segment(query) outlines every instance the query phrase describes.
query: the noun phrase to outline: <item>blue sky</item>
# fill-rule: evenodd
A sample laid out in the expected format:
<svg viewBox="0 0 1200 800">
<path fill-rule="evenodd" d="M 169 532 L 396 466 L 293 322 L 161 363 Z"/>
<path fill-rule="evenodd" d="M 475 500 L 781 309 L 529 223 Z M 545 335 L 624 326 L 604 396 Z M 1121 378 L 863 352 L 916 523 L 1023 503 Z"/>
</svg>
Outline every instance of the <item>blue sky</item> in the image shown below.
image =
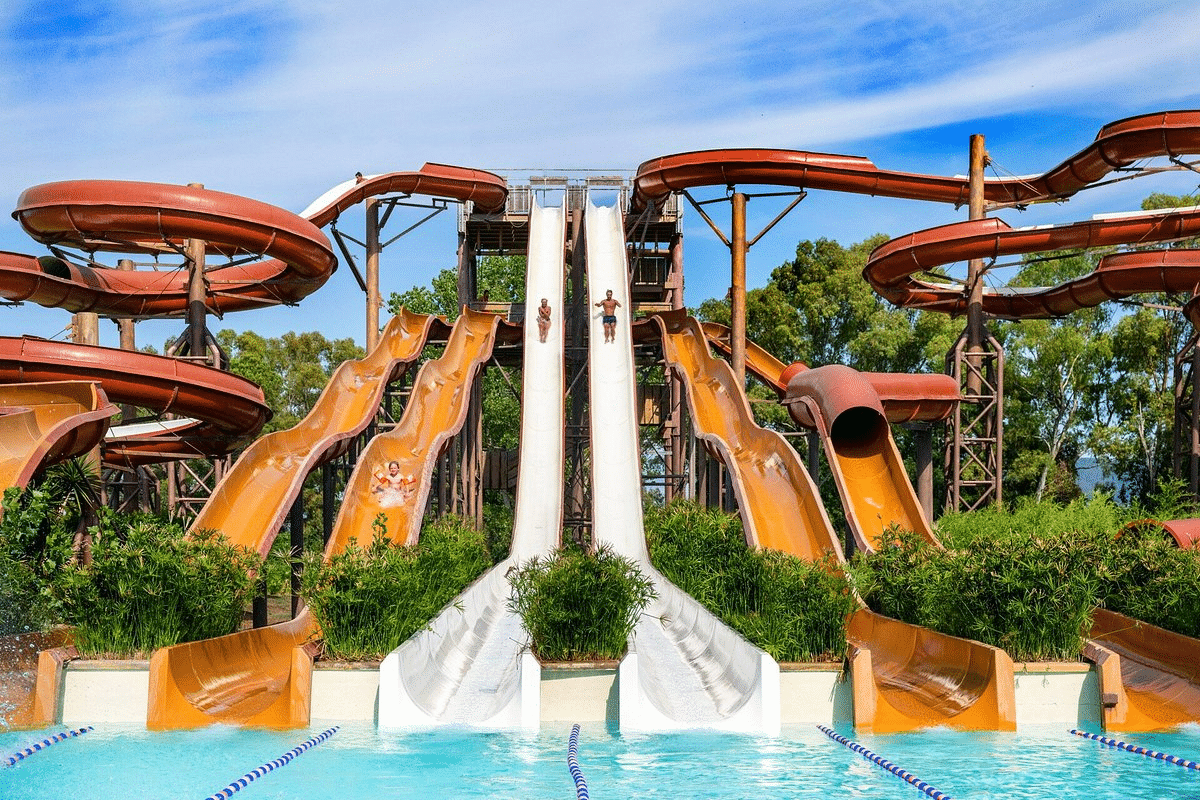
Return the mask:
<svg viewBox="0 0 1200 800">
<path fill-rule="evenodd" d="M 602 2 L 449 3 L 144 0 L 9 2 L 0 7 L 0 195 L 11 209 L 24 188 L 54 179 L 105 178 L 203 184 L 299 211 L 327 189 L 354 174 L 410 170 L 430 160 L 499 171 L 589 169 L 632 172 L 643 160 L 680 151 L 721 147 L 777 147 L 866 156 L 882 168 L 939 174 L 965 173 L 969 134 L 983 133 L 999 174 L 1037 174 L 1086 146 L 1105 122 L 1161 109 L 1200 108 L 1199 8 L 1192 2 L 922 2 L 759 2 L 732 4 Z M 937 205 L 815 192 L 749 252 L 749 281 L 760 286 L 802 239 L 833 238 L 849 245 L 880 231 L 892 236 L 964 218 L 965 212 Z M 323 289 L 300 306 L 231 315 L 213 326 L 257 330 L 267 336 L 312 329 L 363 341 L 362 295 L 344 266 Z M 386 249 L 381 270 L 384 295 L 421 283 L 455 262 L 455 215 L 447 214 Z M 1088 192 L 1067 203 L 1004 216 L 1013 224 L 1062 223 L 1103 211 L 1132 210 L 1153 189 L 1182 195 L 1197 189 L 1196 173 L 1177 173 Z M 688 303 L 725 293 L 729 254 L 695 213 L 689 213 L 685 237 Z M 0 334 L 58 336 L 70 320 L 63 310 L 0 307 Z M 7 217 L 0 219 L 0 249 L 44 253 Z M 159 345 L 180 331 L 181 322 L 154 322 L 139 326 L 139 344 Z M 787 201 L 752 199 L 750 233 L 756 233 Z M 102 324 L 104 343 L 115 343 L 115 325 Z M 340 227 L 358 234 L 362 227 L 349 214 Z M 393 222 L 395 232 L 416 219 Z"/>
</svg>

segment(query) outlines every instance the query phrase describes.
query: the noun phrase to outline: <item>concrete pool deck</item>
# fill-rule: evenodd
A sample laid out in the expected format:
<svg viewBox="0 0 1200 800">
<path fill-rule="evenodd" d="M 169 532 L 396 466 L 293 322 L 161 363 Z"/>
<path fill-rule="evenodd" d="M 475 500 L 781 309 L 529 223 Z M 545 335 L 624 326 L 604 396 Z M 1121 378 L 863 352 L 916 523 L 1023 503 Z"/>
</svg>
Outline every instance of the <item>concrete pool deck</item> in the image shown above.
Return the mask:
<svg viewBox="0 0 1200 800">
<path fill-rule="evenodd" d="M 80 660 L 63 665 L 60 723 L 67 725 L 146 722 L 149 680 L 148 661 Z M 1099 681 L 1095 667 L 1085 663 L 1038 662 L 1013 664 L 1017 725 L 1060 724 L 1075 727 L 1099 726 L 1102 721 Z M 541 722 L 618 722 L 617 662 L 582 664 L 543 664 L 541 680 Z M 781 664 L 781 724 L 852 724 L 853 702 L 850 683 L 837 664 Z M 379 674 L 377 664 L 316 663 L 313 675 L 311 718 L 314 725 L 324 721 L 375 721 Z"/>
</svg>

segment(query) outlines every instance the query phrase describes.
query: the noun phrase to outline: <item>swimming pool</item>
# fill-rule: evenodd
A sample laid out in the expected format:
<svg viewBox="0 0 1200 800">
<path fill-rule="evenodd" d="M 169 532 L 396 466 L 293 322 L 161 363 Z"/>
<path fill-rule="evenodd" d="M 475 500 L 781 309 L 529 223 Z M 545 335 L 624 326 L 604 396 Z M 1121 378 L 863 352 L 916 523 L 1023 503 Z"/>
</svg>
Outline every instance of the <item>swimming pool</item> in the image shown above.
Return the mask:
<svg viewBox="0 0 1200 800">
<path fill-rule="evenodd" d="M 566 763 L 570 725 L 546 726 L 538 734 L 490 733 L 446 729 L 411 733 L 380 732 L 368 723 L 352 723 L 232 795 L 240 800 L 362 800 L 380 798 L 576 798 L 576 788 Z M 582 727 L 578 761 L 593 798 L 787 798 L 823 797 L 919 800 L 928 796 L 810 726 L 787 727 L 774 739 L 704 732 L 661 735 L 620 734 L 595 724 Z M 884 736 L 856 736 L 846 727 L 837 732 L 928 782 L 954 799 L 1123 800 L 1127 798 L 1200 799 L 1200 773 L 1071 735 L 1064 726 L 1025 727 L 1017 733 L 964 733 L 941 730 Z M 0 771 L 0 796 L 9 800 L 55 798 L 129 800 L 209 797 L 246 773 L 290 751 L 331 726 L 286 732 L 222 728 L 152 733 L 139 726 L 107 724 L 50 746 Z M 1112 738 L 1200 761 L 1200 727 L 1169 734 L 1124 734 Z M 61 729 L 0 734 L 0 759 Z"/>
</svg>

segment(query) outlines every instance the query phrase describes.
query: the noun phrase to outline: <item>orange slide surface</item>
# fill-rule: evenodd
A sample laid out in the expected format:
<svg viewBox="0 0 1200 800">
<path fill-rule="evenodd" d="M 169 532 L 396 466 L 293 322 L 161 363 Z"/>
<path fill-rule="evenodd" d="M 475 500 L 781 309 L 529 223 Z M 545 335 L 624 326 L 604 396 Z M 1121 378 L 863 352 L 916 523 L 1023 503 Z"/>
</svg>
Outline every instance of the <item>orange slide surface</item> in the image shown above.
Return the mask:
<svg viewBox="0 0 1200 800">
<path fill-rule="evenodd" d="M 758 428 L 729 365 L 710 354 L 705 333 L 699 323 L 681 314 L 656 315 L 663 337 L 664 359 L 683 379 L 696 432 L 730 469 L 750 544 L 784 551 L 812 561 L 831 553 L 840 561 L 845 558 L 811 479 L 789 444 L 779 434 Z M 990 730 L 1015 730 L 1015 699 L 1011 659 L 999 649 L 887 618 L 861 607 L 849 620 L 848 640 L 851 645 L 856 731 L 893 732 L 936 726 Z M 870 497 L 871 485 L 901 482 L 913 493 L 906 474 L 872 468 L 858 471 L 859 492 Z M 901 503 L 893 498 L 880 512 L 890 520 Z M 895 497 L 904 493 L 893 486 L 884 488 L 884 497 Z"/>
<path fill-rule="evenodd" d="M 9 487 L 24 488 L 39 467 L 88 452 L 99 444 L 107 430 L 109 420 L 118 412 L 97 383 L 82 381 L 65 381 L 61 382 L 0 385 L 0 494 Z"/>
<path fill-rule="evenodd" d="M 437 318 L 402 310 L 384 329 L 376 347 L 364 359 L 344 362 L 338 367 L 308 415 L 296 427 L 262 436 L 245 450 L 231 470 L 226 473 L 191 526 L 191 530 L 217 529 L 232 542 L 265 556 L 310 471 L 341 454 L 376 416 L 388 383 L 396 379 L 419 356 L 433 325 L 444 326 Z"/>
<path fill-rule="evenodd" d="M 1097 609 L 1094 613 L 1091 641 L 1086 654 L 1099 666 L 1105 730 L 1114 731 L 1154 731 L 1197 722 L 1200 717 L 1200 640 L 1184 636 L 1105 609 Z"/>
<path fill-rule="evenodd" d="M 409 543 L 417 539 L 435 459 L 465 421 L 473 380 L 491 352 L 499 324 L 498 316 L 465 310 L 451 331 L 443 356 L 422 366 L 401 420 L 391 431 L 377 436 L 366 446 L 348 483 L 342 507 L 325 552 L 326 559 L 346 548 L 353 539 L 365 545 L 371 541 L 376 517 L 383 513 L 387 535 L 394 541 Z M 157 651 L 151 658 L 148 729 L 189 728 L 218 723 L 285 728 L 305 726 L 309 720 L 313 650 L 307 646 L 320 632 L 315 620 L 307 610 L 291 621 L 204 641 L 187 643 Z M 269 503 L 258 519 L 259 526 L 278 524 L 277 508 Z M 234 483 L 246 501 L 260 488 L 256 480 Z M 392 460 L 399 465 L 398 475 L 408 481 L 382 482 Z M 242 514 L 241 498 L 230 495 L 215 500 Z M 269 534 L 245 533 L 246 538 L 264 540 Z M 275 457 L 270 453 L 259 453 L 259 461 Z M 397 339 L 402 322 L 390 338 Z M 380 367 L 380 377 L 392 368 Z"/>
<path fill-rule="evenodd" d="M 750 546 L 777 549 L 815 562 L 831 552 L 842 561 L 842 550 L 811 477 L 792 448 L 780 434 L 758 427 L 730 366 L 710 353 L 703 330 L 695 319 L 678 312 L 653 316 L 661 328 L 665 362 L 685 380 L 690 411 L 697 437 L 728 467 L 745 524 L 746 537 Z"/>
</svg>

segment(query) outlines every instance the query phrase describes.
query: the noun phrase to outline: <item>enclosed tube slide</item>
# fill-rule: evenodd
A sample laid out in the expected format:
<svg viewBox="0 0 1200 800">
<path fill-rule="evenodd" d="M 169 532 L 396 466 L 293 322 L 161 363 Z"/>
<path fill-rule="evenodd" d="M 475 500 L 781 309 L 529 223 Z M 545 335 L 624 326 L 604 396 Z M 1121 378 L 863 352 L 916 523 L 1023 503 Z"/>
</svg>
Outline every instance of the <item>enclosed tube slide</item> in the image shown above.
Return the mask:
<svg viewBox="0 0 1200 800">
<path fill-rule="evenodd" d="M 892 525 L 916 533 L 929 544 L 939 545 L 909 480 L 877 395 L 867 379 L 852 368 L 840 365 L 829 365 L 801 372 L 791 379 L 784 402 L 793 418 L 800 424 L 818 431 L 843 504 L 848 525 L 858 549 L 875 551 L 883 533 Z"/>
<path fill-rule="evenodd" d="M 859 372 L 870 384 L 882 405 L 887 422 L 894 424 L 915 421 L 942 421 L 950 415 L 962 398 L 959 389 L 951 376 L 911 374 Z M 786 396 L 789 382 L 797 374 L 810 368 L 802 362 L 786 365 L 754 342 L 747 340 L 745 347 L 746 367 L 761 380 L 776 391 L 781 400 Z M 704 321 L 701 326 L 708 341 L 724 353 L 730 353 L 730 332 L 727 326 Z"/>
<path fill-rule="evenodd" d="M 778 549 L 814 562 L 830 554 L 840 563 L 845 558 L 809 478 L 788 442 L 756 425 L 729 365 L 709 354 L 700 324 L 681 315 L 658 316 L 664 335 L 664 359 L 684 379 L 692 419 L 698 435 L 729 467 L 749 543 Z M 852 615 L 848 627 L 854 695 L 854 725 L 859 732 L 895 732 L 940 725 L 962 729 L 1015 730 L 1012 663 L 1001 650 L 883 617 L 862 607 Z M 868 507 L 876 511 L 872 526 L 890 520 L 902 525 L 914 517 L 932 540 L 915 499 L 904 501 L 913 492 L 897 456 L 888 459 L 888 448 L 874 441 L 864 469 L 845 441 L 831 448 L 829 442 L 843 437 L 824 435 L 830 462 L 843 472 L 838 487 L 851 487 L 847 513 L 860 548 L 867 543 L 857 519 Z M 868 410 L 877 416 L 863 431 L 890 438 L 872 389 L 861 375 L 848 386 L 837 380 L 830 386 L 820 369 L 812 371 L 819 389 L 828 389 L 852 410 L 843 427 Z M 817 503 L 828 533 L 800 543 L 793 529 L 809 527 L 805 506 Z M 859 389 L 860 400 L 853 402 L 846 397 L 852 387 Z M 831 402 L 814 403 L 814 407 L 832 413 Z M 788 483 L 780 479 L 802 472 Z M 864 443 L 858 435 L 854 447 Z"/>
<path fill-rule="evenodd" d="M 586 246 L 591 319 L 589 327 L 589 373 L 593 509 L 593 540 L 634 561 L 651 580 L 657 596 L 637 623 L 618 673 L 621 730 L 657 730 L 707 728 L 774 734 L 779 730 L 779 670 L 775 661 L 715 618 L 696 601 L 673 585 L 650 564 L 642 521 L 640 468 L 627 270 L 621 215 L 618 209 L 596 207 L 589 202 L 586 212 Z M 608 289 L 618 301 L 615 342 L 604 342 L 602 311 L 593 305 L 604 299 Z"/>
<path fill-rule="evenodd" d="M 452 330 L 442 357 L 422 365 L 401 421 L 389 432 L 375 437 L 366 447 L 346 487 L 344 502 L 325 552 L 326 559 L 345 549 L 354 539 L 365 545 L 373 539 L 373 522 L 382 515 L 385 534 L 394 541 L 407 544 L 415 542 L 429 494 L 429 483 L 437 456 L 464 422 L 473 380 L 492 348 L 500 318 L 465 310 Z M 151 656 L 148 729 L 189 728 L 218 723 L 287 728 L 308 724 L 311 694 L 312 650 L 304 646 L 320 634 L 315 620 L 307 609 L 296 618 L 280 624 L 158 650 Z M 390 476 L 389 463 L 397 463 L 398 475 Z"/>
<path fill-rule="evenodd" d="M 540 664 L 528 649 L 520 618 L 508 608 L 508 573 L 529 558 L 549 555 L 559 544 L 562 514 L 564 405 L 563 368 L 564 337 L 563 314 L 565 209 L 540 207 L 535 203 L 531 212 L 526 278 L 527 313 L 523 333 L 521 428 L 519 447 L 519 478 L 510 555 L 448 605 L 423 631 L 419 632 L 386 657 L 380 667 L 378 722 L 381 729 L 462 723 L 480 727 L 537 729 L 540 721 Z M 552 311 L 552 322 L 544 341 L 540 340 L 535 309 L 545 297 Z"/>
<path fill-rule="evenodd" d="M 943 177 L 881 170 L 866 158 L 860 157 L 786 150 L 741 148 L 688 152 L 652 159 L 640 165 L 635 176 L 631 209 L 635 214 L 648 206 L 660 204 L 670 193 L 698 186 L 742 184 L 780 185 L 966 205 L 969 197 L 969 182 L 965 176 Z M 1200 111 L 1167 111 L 1127 118 L 1102 127 L 1093 143 L 1042 175 L 985 180 L 985 199 L 990 202 L 1019 204 L 1065 198 L 1117 171 L 1146 158 L 1200 153 Z"/>
</svg>

